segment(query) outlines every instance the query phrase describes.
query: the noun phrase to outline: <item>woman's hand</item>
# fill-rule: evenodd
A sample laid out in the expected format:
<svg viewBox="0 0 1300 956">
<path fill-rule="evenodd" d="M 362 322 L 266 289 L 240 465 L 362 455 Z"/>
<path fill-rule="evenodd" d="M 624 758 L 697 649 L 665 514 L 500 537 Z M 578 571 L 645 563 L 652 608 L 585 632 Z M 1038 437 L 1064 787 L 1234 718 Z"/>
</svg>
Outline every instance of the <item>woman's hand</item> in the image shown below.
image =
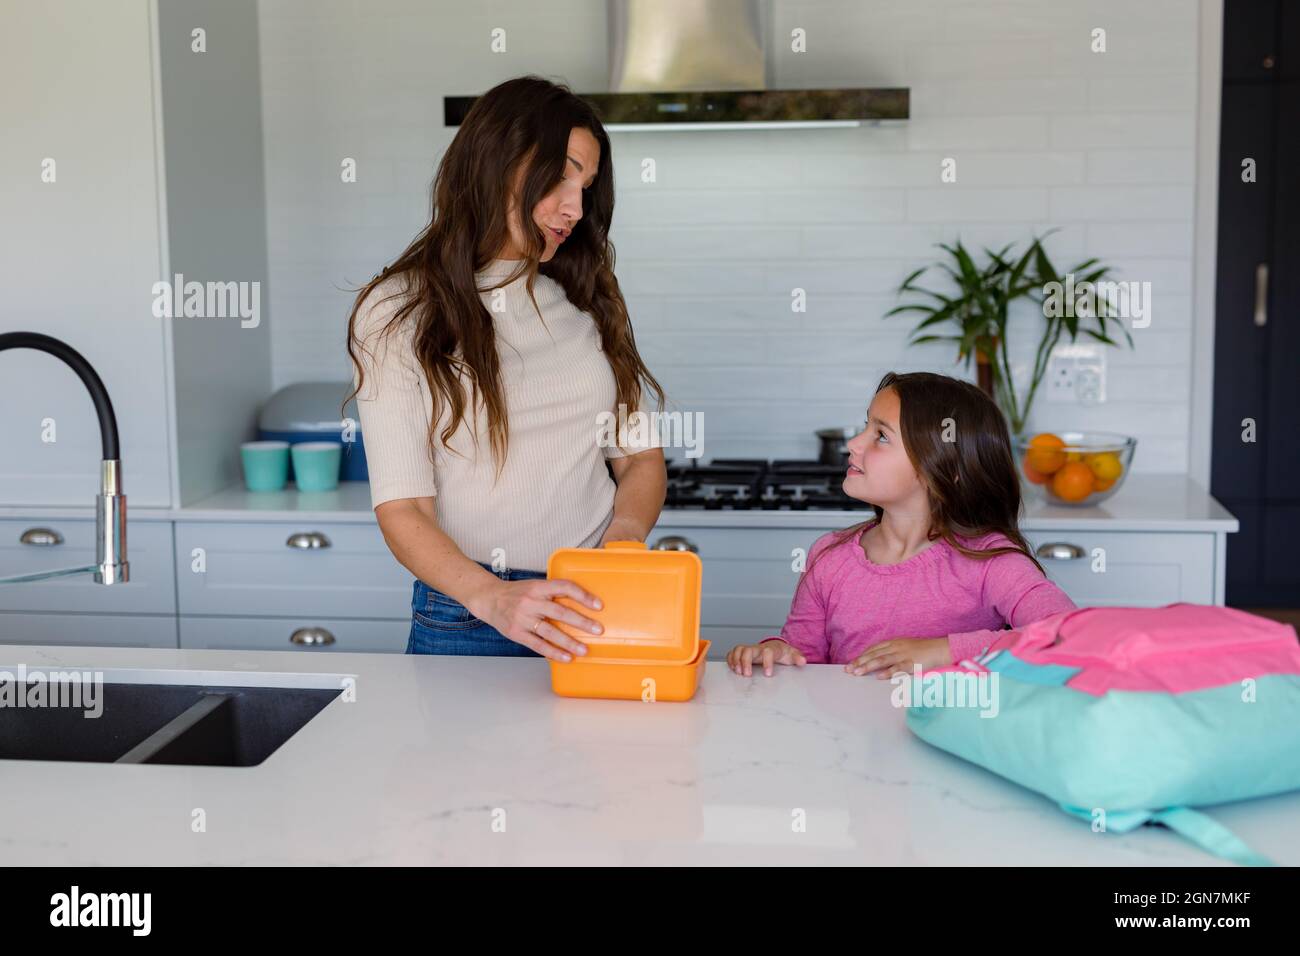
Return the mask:
<svg viewBox="0 0 1300 956">
<path fill-rule="evenodd" d="M 476 601 L 471 613 L 497 630 L 508 639 L 527 647 L 550 659 L 567 662 L 588 652 L 586 645 L 566 634 L 550 621 L 561 621 L 579 630 L 599 634 L 603 630 L 600 624 L 553 600 L 562 595 L 598 611 L 603 606 L 597 597 L 571 581 L 560 579 L 530 579 L 517 581 L 497 581 L 494 586 Z"/>
<path fill-rule="evenodd" d="M 772 676 L 774 664 L 801 666 L 807 663 L 805 655 L 783 640 L 771 640 L 755 645 L 737 645 L 728 653 L 727 662 L 732 671 L 743 676 L 752 676 L 752 664 L 757 660 L 766 676 Z"/>
<path fill-rule="evenodd" d="M 952 661 L 947 637 L 936 638 L 902 638 L 885 641 L 874 645 L 845 666 L 846 671 L 856 676 L 875 671 L 877 679 L 886 679 L 899 670 L 910 675 L 915 665 L 919 664 L 923 670 L 950 665 Z"/>
<path fill-rule="evenodd" d="M 645 541 L 646 532 L 634 520 L 615 516 L 602 534 L 598 547 L 603 547 L 608 541 L 636 541 L 641 542 Z"/>
</svg>

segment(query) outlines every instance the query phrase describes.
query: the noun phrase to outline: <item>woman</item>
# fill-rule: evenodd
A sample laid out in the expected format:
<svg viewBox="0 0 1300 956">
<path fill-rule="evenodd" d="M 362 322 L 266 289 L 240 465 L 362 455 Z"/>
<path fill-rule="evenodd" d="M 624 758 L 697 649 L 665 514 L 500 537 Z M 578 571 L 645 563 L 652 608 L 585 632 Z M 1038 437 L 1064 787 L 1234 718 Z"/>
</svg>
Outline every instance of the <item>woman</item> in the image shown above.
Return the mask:
<svg viewBox="0 0 1300 956">
<path fill-rule="evenodd" d="M 657 520 L 667 488 L 663 454 L 654 439 L 614 448 L 601 439 L 603 414 L 643 410 L 643 382 L 663 405 L 663 391 L 638 355 L 627 309 L 612 270 L 614 257 L 608 236 L 615 198 L 608 136 L 591 107 L 564 87 L 531 75 L 502 83 L 476 101 L 442 159 L 433 184 L 431 221 L 394 263 L 359 291 L 349 322 L 348 344 L 377 520 L 392 554 L 416 576 L 408 653 L 542 656 L 567 662 L 587 649 L 553 624 L 557 621 L 599 634 L 599 624 L 554 600 L 561 595 L 596 610 L 600 600 L 568 580 L 545 581 L 546 560 L 557 547 L 598 547 L 611 540 L 643 540 Z"/>
</svg>

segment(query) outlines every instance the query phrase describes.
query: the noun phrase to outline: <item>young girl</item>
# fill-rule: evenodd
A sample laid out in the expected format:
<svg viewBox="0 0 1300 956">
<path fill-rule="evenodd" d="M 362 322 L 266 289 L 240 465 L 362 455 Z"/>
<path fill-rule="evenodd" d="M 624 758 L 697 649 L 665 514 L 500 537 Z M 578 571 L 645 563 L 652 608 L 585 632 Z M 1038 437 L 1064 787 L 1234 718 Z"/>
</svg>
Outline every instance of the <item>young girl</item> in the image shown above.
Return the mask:
<svg viewBox="0 0 1300 956">
<path fill-rule="evenodd" d="M 733 648 L 727 658 L 732 671 L 750 677 L 755 662 L 771 677 L 774 664 L 838 663 L 854 676 L 872 672 L 882 680 L 899 670 L 911 673 L 914 663 L 927 670 L 974 657 L 993 641 L 1004 624 L 1017 628 L 1076 605 L 1048 579 L 1016 526 L 1022 498 L 1004 417 L 991 399 L 972 384 L 939 374 L 890 372 L 881 380 L 869 409 L 865 430 L 850 440 L 844 492 L 873 506 L 878 518 L 819 538 L 812 548 L 780 636 Z"/>
</svg>

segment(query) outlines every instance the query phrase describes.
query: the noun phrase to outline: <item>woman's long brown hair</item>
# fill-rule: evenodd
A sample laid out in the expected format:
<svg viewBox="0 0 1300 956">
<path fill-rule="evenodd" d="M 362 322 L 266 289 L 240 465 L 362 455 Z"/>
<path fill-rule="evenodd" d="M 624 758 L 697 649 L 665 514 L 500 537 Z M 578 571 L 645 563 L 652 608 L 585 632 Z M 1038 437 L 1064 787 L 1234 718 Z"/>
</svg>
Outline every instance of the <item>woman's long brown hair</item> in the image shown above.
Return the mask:
<svg viewBox="0 0 1300 956">
<path fill-rule="evenodd" d="M 380 332 L 387 335 L 409 318 L 414 322 L 412 347 L 434 398 L 428 446 L 446 445 L 468 413 L 473 415 L 480 402 L 486 412 L 490 443 L 499 477 L 506 458 L 509 430 L 492 318 L 479 297 L 474 274 L 497 256 L 510 237 L 507 213 L 517 172 L 524 171 L 516 200 L 520 224 L 529 244 L 520 270 L 494 288 L 527 274 L 526 288 L 535 308 L 534 287 L 538 273 L 562 285 L 570 303 L 593 316 L 618 387 L 613 413 L 623 404 L 629 416 L 638 409 L 643 381 L 655 394 L 662 408 L 665 393 L 639 357 L 627 308 L 613 271 L 615 256 L 608 235 L 614 207 L 614 184 L 609 138 L 594 109 L 566 87 L 531 74 L 501 83 L 475 101 L 441 160 L 432 185 L 430 222 L 398 258 L 359 290 L 349 318 L 347 348 L 357 372 L 356 386 L 344 404 L 361 391 L 364 373 L 359 354 L 366 346 L 357 336 L 357 312 L 369 293 L 389 276 L 402 275 L 409 298 Z M 549 262 L 540 263 L 546 240 L 530 211 L 562 180 L 570 132 L 575 128 L 587 129 L 601 146 L 595 182 L 583 194 L 583 216 Z M 450 408 L 450 416 L 440 433 L 436 433 L 441 409 Z"/>
<path fill-rule="evenodd" d="M 929 541 L 943 540 L 965 556 L 983 561 L 1000 554 L 1021 553 L 1044 571 L 1017 525 L 1023 500 L 1005 417 L 990 397 L 971 383 L 948 376 L 925 372 L 903 373 L 888 372 L 875 390 L 893 389 L 899 398 L 901 437 L 910 461 L 928 493 L 930 512 Z M 820 556 L 855 538 L 875 519 L 871 519 L 833 533 L 832 543 L 815 556 L 800 579 L 801 585 Z M 999 531 L 1013 544 L 985 549 L 971 549 L 958 538 L 969 539 Z M 886 509 L 869 502 L 882 520 Z"/>
</svg>

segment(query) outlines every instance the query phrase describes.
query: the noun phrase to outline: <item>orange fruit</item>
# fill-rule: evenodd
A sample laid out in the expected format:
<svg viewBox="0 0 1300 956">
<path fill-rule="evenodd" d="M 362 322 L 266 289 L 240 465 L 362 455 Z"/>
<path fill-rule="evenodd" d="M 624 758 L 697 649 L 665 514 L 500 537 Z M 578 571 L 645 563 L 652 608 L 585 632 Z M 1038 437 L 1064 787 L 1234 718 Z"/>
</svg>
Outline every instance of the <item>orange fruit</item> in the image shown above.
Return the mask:
<svg viewBox="0 0 1300 956">
<path fill-rule="evenodd" d="M 1042 474 L 1052 474 L 1061 468 L 1066 462 L 1066 454 L 1063 450 L 1065 443 L 1056 435 L 1049 433 L 1041 433 L 1031 438 L 1026 455 L 1026 464 L 1034 470 Z"/>
<path fill-rule="evenodd" d="M 1061 466 L 1052 477 L 1051 491 L 1065 502 L 1080 502 L 1093 492 L 1095 479 L 1091 469 L 1082 462 L 1068 462 Z"/>
<path fill-rule="evenodd" d="M 1098 492 L 1107 490 L 1115 484 L 1116 479 L 1098 479 L 1094 478 L 1094 490 Z"/>
<path fill-rule="evenodd" d="M 1117 454 L 1113 452 L 1104 452 L 1090 455 L 1087 463 L 1095 478 L 1099 481 L 1105 481 L 1112 483 L 1120 476 L 1123 470 L 1122 464 Z"/>
<path fill-rule="evenodd" d="M 1035 484 L 1044 484 L 1047 480 L 1049 476 L 1032 468 L 1029 463 L 1028 456 L 1022 464 L 1022 469 L 1025 476 L 1029 481 Z"/>
</svg>

